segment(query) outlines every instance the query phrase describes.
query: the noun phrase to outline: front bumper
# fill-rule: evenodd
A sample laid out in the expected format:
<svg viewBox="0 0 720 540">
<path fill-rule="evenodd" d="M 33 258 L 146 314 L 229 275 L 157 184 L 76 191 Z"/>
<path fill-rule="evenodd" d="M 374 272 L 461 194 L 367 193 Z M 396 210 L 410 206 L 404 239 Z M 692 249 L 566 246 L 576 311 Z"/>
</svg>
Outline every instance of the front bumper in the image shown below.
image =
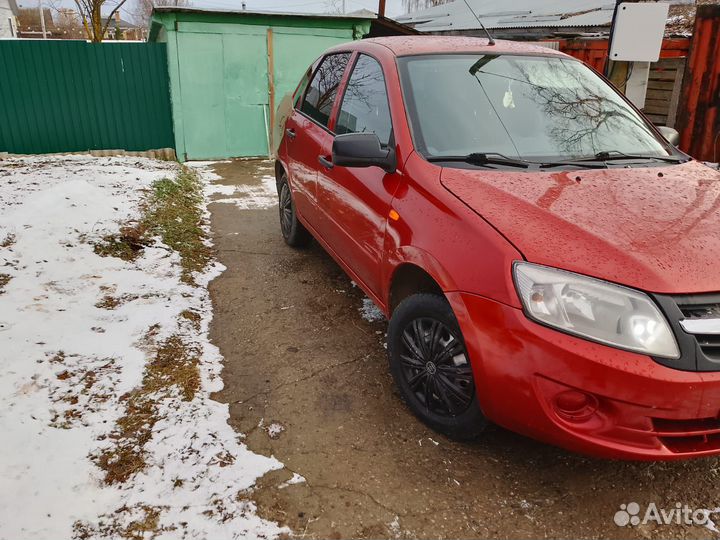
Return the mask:
<svg viewBox="0 0 720 540">
<path fill-rule="evenodd" d="M 459 321 L 472 363 L 479 402 L 486 416 L 494 422 L 513 431 L 578 452 L 608 458 L 652 460 L 664 460 L 720 454 L 720 374 L 682 371 L 658 364 L 650 357 L 605 346 L 547 328 L 529 320 L 521 310 L 473 294 L 456 292 L 446 294 Z M 569 412 L 579 396 L 586 396 L 585 406 Z"/>
</svg>

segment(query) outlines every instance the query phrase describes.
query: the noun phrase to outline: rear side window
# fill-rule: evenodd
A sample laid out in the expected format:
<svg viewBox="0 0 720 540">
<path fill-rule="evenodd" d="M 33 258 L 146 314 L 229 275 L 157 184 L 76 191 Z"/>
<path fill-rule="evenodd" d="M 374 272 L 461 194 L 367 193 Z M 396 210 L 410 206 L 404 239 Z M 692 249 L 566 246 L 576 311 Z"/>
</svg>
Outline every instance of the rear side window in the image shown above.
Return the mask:
<svg viewBox="0 0 720 540">
<path fill-rule="evenodd" d="M 303 97 L 309 81 L 312 74 L 312 68 L 309 68 L 303 76 L 300 83 L 297 87 L 293 102 L 293 107 L 297 108 L 300 104 Z"/>
<path fill-rule="evenodd" d="M 300 110 L 321 124 L 327 126 L 332 109 L 342 77 L 350 57 L 349 53 L 332 54 L 324 58 L 315 73 L 309 85 L 303 100 Z"/>
<path fill-rule="evenodd" d="M 374 59 L 366 55 L 360 55 L 356 63 L 345 90 L 344 95 L 335 129 L 337 134 L 367 132 L 374 132 L 378 137 L 383 145 L 388 145 L 392 129 L 388 100 L 384 77 L 380 64 Z"/>
</svg>

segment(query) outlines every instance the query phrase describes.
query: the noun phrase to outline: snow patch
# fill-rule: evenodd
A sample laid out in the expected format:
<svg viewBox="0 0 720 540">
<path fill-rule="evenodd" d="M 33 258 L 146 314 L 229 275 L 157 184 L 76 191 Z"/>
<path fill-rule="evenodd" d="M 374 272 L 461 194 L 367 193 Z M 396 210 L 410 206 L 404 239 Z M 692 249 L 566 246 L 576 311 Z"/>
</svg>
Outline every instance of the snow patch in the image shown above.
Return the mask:
<svg viewBox="0 0 720 540">
<path fill-rule="evenodd" d="M 214 200 L 215 203 L 228 203 L 233 204 L 242 210 L 255 209 L 264 209 L 273 207 L 278 205 L 278 199 L 276 181 L 273 176 L 266 175 L 260 178 L 260 185 L 252 185 L 242 184 L 234 186 L 234 191 L 235 197 Z"/>
<path fill-rule="evenodd" d="M 363 319 L 369 322 L 377 322 L 385 320 L 385 317 L 381 310 L 374 304 L 372 300 L 368 298 L 364 298 L 362 307 L 358 309 Z"/>
<path fill-rule="evenodd" d="M 0 161 L 0 240 L 12 236 L 13 242 L 0 249 L 0 265 L 10 278 L 0 295 L 0 431 L 4 436 L 0 449 L 0 508 L 1 538 L 72 538 L 75 523 L 91 538 L 113 536 L 111 526 L 126 527 L 149 511 L 156 512 L 161 538 L 238 538 L 273 537 L 289 531 L 256 516 L 254 504 L 242 497 L 260 475 L 283 466 L 276 459 L 251 453 L 228 424 L 228 407 L 210 399 L 211 393 L 221 389 L 222 356 L 207 336 L 213 308 L 205 285 L 225 269 L 217 263 L 195 278 L 198 287 L 182 283 L 178 254 L 157 240 L 134 262 L 96 255 L 92 244 L 140 215 L 139 206 L 154 181 L 177 174 L 178 164 L 135 157 L 41 156 Z M 103 482 L 103 472 L 89 459 L 113 443 L 108 437 L 126 408 L 122 395 L 140 386 L 147 362 L 155 352 L 147 334 L 152 327 L 155 343 L 176 334 L 197 349 L 202 386 L 189 402 L 174 396 L 158 399 L 157 421 L 145 446 L 147 467 L 124 483 L 110 486 Z M 179 316 L 187 310 L 200 315 L 196 325 Z M 206 168 L 198 168 L 206 183 L 214 179 Z M 117 302 L 103 302 L 109 296 Z"/>
<path fill-rule="evenodd" d="M 236 193 L 236 186 L 231 185 L 217 184 L 210 184 L 205 187 L 204 192 L 206 196 L 214 195 L 217 194 L 227 196 L 232 195 Z"/>
<path fill-rule="evenodd" d="M 282 483 L 277 488 L 282 489 L 289 487 L 289 486 L 306 482 L 306 479 L 301 475 L 297 473 L 293 473 L 293 476 L 288 480 Z"/>
<path fill-rule="evenodd" d="M 268 426 L 266 430 L 269 437 L 276 440 L 285 429 L 283 425 L 278 423 L 273 423 Z"/>
</svg>

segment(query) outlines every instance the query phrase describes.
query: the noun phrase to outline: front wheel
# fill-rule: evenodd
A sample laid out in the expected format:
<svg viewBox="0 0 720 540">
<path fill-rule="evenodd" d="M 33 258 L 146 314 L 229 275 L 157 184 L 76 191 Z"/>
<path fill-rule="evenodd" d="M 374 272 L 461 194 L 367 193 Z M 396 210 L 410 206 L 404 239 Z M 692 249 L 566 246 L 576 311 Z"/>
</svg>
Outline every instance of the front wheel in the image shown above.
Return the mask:
<svg viewBox="0 0 720 540">
<path fill-rule="evenodd" d="M 472 369 L 460 329 L 450 305 L 444 297 L 434 294 L 415 294 L 403 300 L 393 313 L 388 327 L 388 352 L 391 372 L 402 397 L 414 414 L 433 429 L 457 440 L 468 440 L 477 438 L 488 423 L 479 406 L 475 389 Z"/>
<path fill-rule="evenodd" d="M 311 235 L 298 219 L 296 213 L 295 207 L 287 177 L 284 172 L 278 181 L 277 185 L 279 201 L 279 213 L 281 232 L 286 243 L 292 247 L 305 247 L 311 240 Z"/>
</svg>

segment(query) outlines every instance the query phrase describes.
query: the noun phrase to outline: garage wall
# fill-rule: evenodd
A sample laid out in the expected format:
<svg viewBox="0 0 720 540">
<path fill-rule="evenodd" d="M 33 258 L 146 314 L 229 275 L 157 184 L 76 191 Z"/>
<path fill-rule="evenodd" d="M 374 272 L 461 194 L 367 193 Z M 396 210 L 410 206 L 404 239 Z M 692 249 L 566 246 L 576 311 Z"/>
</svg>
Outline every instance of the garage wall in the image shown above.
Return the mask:
<svg viewBox="0 0 720 540">
<path fill-rule="evenodd" d="M 285 94 L 294 90 L 307 67 L 328 47 L 360 37 L 369 30 L 369 20 L 320 17 L 254 16 L 250 15 L 160 12 L 154 15 L 154 25 L 162 25 L 151 34 L 151 39 L 167 42 L 168 58 L 177 156 L 183 160 L 197 160 L 268 156 L 269 130 L 272 124 L 270 87 L 274 90 L 274 106 L 278 105 Z M 268 76 L 268 67 L 272 66 L 272 77 Z"/>
</svg>

